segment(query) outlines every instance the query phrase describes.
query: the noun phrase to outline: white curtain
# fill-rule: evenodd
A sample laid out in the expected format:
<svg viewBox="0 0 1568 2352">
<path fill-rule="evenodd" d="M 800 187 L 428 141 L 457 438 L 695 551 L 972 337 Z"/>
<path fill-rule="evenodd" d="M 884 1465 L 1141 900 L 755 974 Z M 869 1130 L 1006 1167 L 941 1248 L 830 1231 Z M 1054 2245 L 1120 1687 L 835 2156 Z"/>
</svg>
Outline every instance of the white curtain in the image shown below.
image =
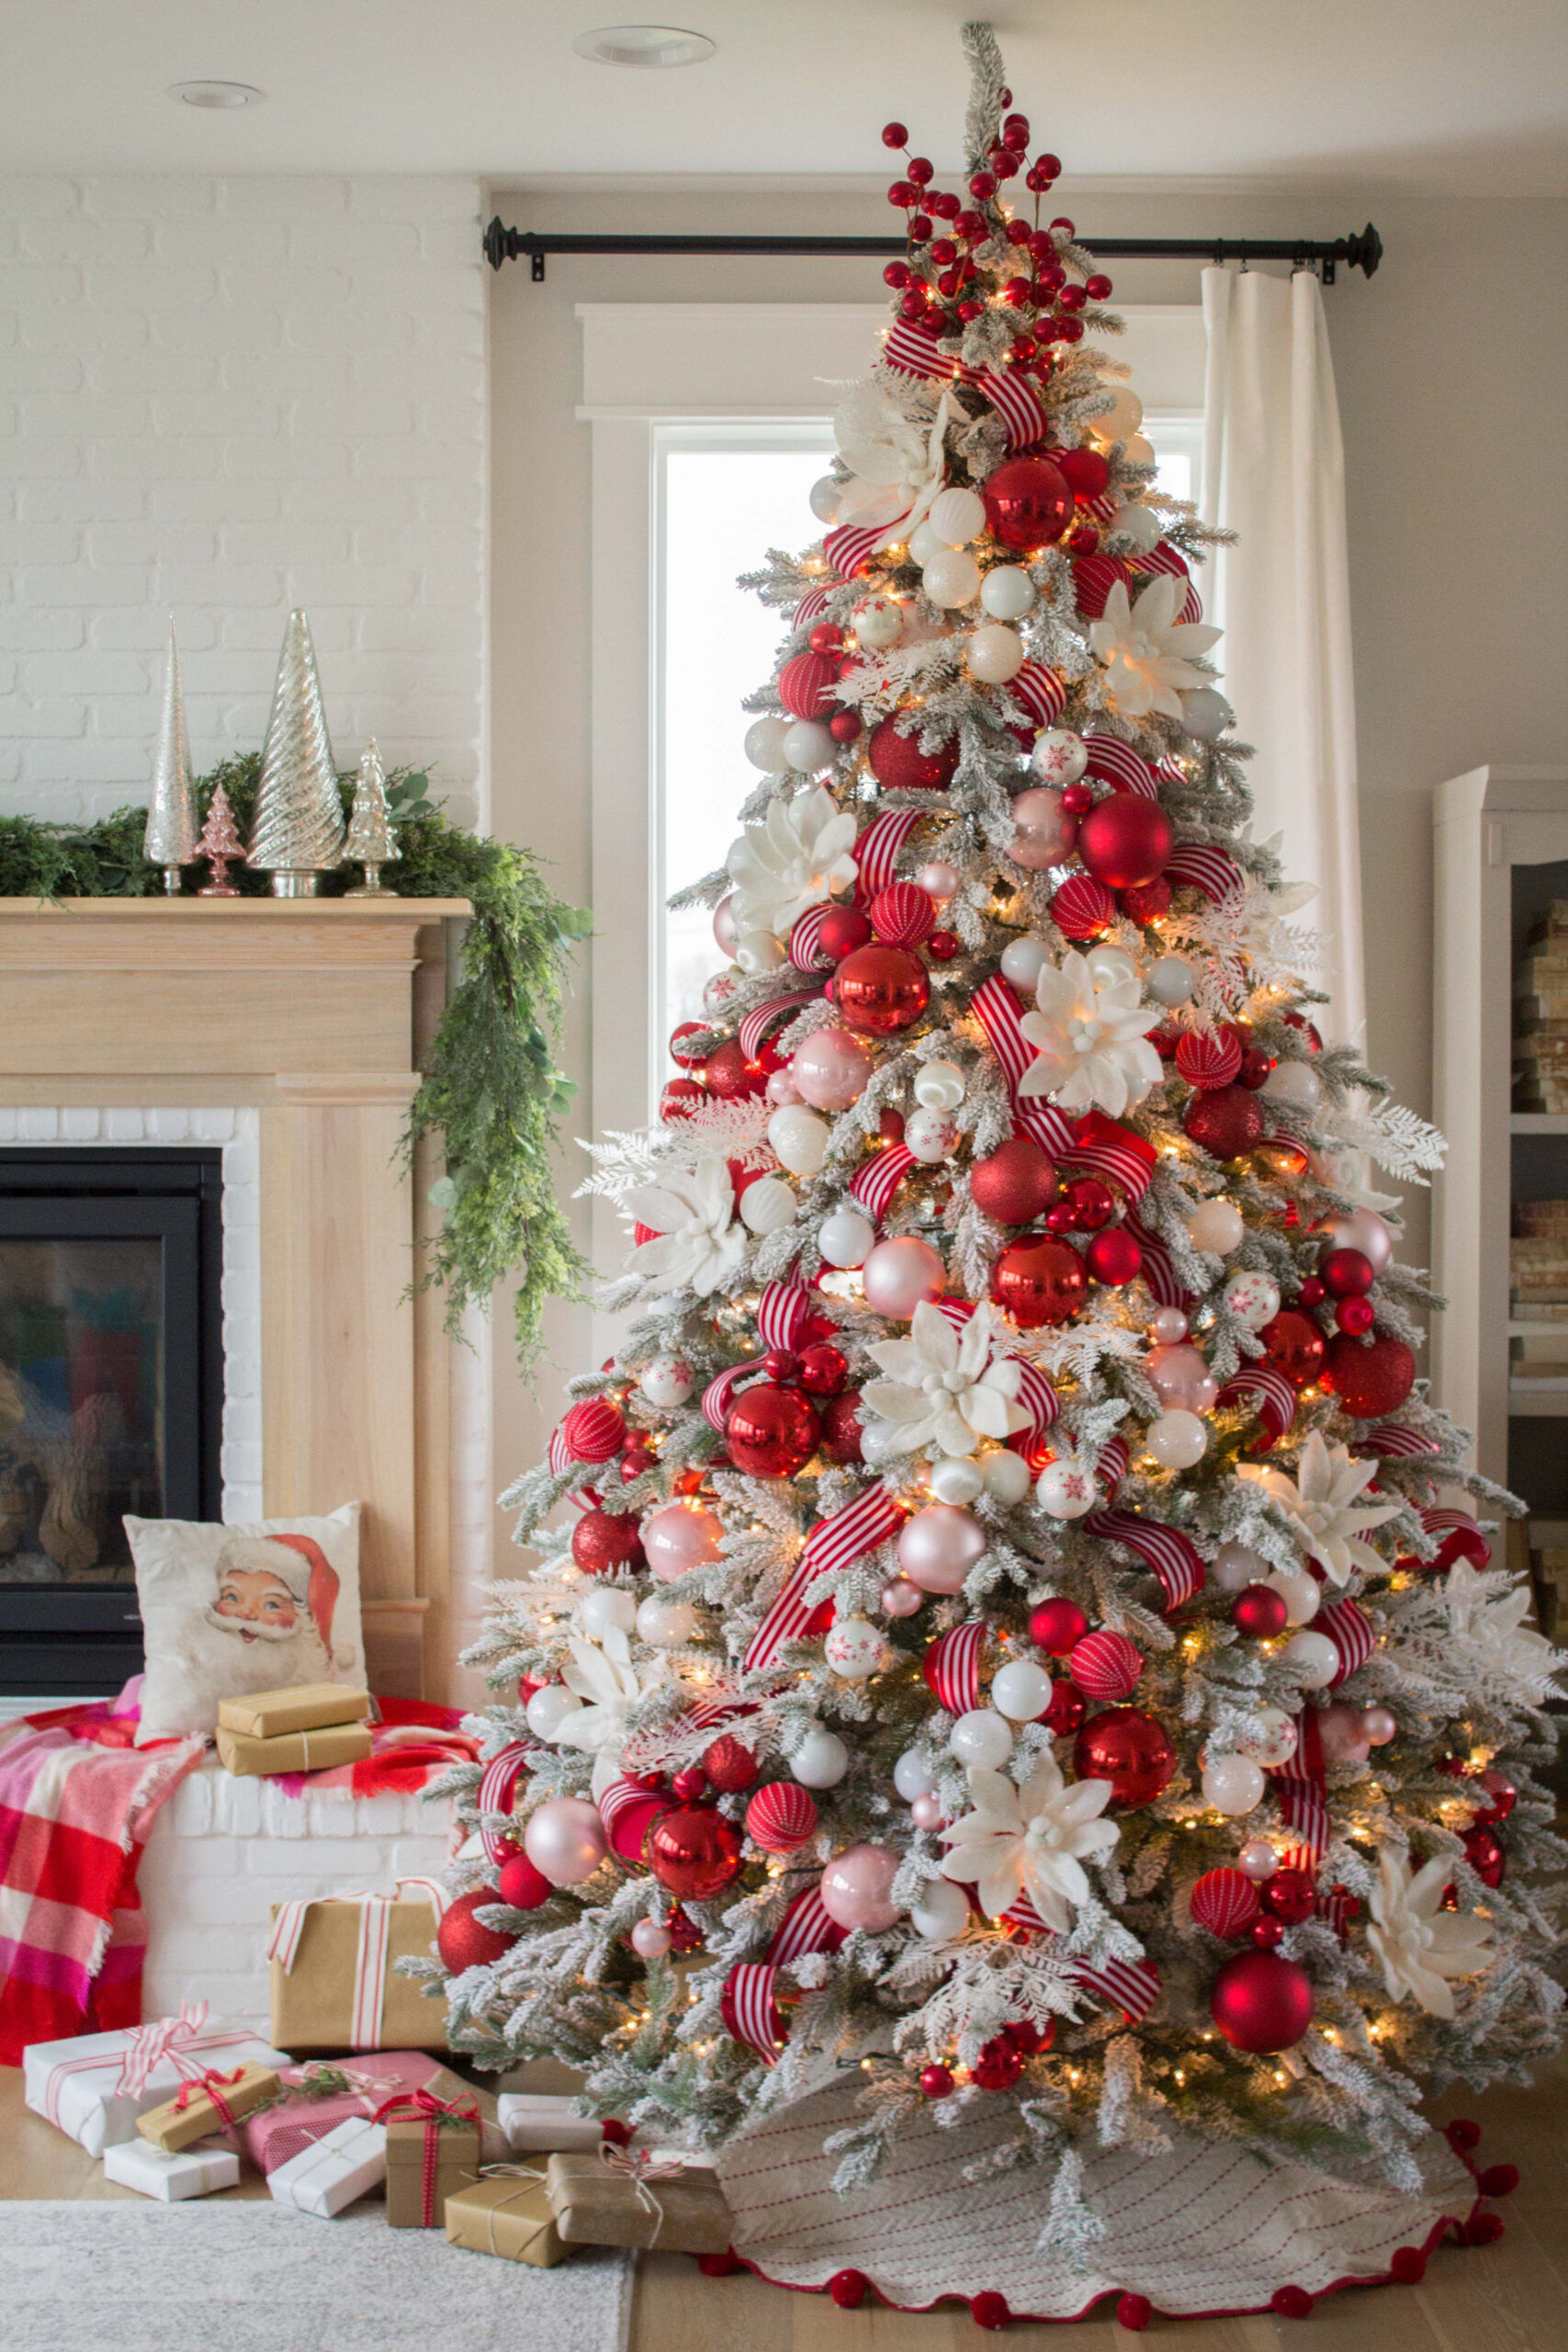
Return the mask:
<svg viewBox="0 0 1568 2352">
<path fill-rule="evenodd" d="M 1238 532 L 1238 545 L 1219 551 L 1207 568 L 1208 617 L 1222 626 L 1223 688 L 1237 713 L 1237 735 L 1258 747 L 1249 773 L 1257 806 L 1253 839 L 1281 833 L 1286 874 L 1317 885 L 1318 898 L 1299 918 L 1325 933 L 1327 957 L 1320 979 L 1334 1000 L 1325 1028 L 1334 1041 L 1359 1039 L 1365 1014 L 1354 699 L 1346 539 L 1343 453 L 1337 396 L 1320 287 L 1310 271 L 1288 278 L 1212 267 L 1202 273 L 1206 348 L 1204 520 Z"/>
</svg>

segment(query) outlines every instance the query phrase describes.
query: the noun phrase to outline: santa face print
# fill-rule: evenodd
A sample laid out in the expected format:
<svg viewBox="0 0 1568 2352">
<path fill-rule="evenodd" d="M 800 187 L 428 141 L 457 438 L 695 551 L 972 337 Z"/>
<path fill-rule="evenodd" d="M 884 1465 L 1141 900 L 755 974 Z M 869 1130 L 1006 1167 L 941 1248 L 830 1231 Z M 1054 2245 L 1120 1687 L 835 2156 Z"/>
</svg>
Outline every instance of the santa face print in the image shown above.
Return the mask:
<svg viewBox="0 0 1568 2352">
<path fill-rule="evenodd" d="M 218 1595 L 210 1613 L 213 1621 L 247 1643 L 291 1639 L 299 1625 L 299 1604 L 282 1577 L 267 1570 L 232 1566 L 220 1570 Z"/>
</svg>

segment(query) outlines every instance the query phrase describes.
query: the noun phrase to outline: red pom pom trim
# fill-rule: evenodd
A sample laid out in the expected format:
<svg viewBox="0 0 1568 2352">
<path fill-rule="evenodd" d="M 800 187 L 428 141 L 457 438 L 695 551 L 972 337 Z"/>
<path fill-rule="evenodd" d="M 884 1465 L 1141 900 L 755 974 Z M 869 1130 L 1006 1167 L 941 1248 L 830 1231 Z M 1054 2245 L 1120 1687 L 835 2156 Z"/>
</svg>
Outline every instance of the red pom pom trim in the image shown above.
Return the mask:
<svg viewBox="0 0 1568 2352">
<path fill-rule="evenodd" d="M 1447 2125 L 1445 2135 L 1451 2149 L 1461 2154 L 1473 2150 L 1479 2143 L 1482 2135 L 1479 2124 L 1469 2119 L 1457 2119 Z"/>
<path fill-rule="evenodd" d="M 1006 2299 L 998 2290 L 984 2290 L 973 2298 L 970 2308 L 975 2324 L 984 2329 L 994 2331 L 1005 2328 L 1012 2315 Z"/>
<path fill-rule="evenodd" d="M 1116 2318 L 1119 2324 L 1129 2332 L 1142 2332 L 1149 2326 L 1152 2317 L 1152 2306 L 1148 2298 L 1137 2293 L 1125 2293 L 1120 2297 L 1116 2308 Z"/>
<path fill-rule="evenodd" d="M 863 2274 L 853 2268 L 846 2268 L 833 2275 L 829 2283 L 829 2294 L 839 2308 L 852 2309 L 859 2307 L 864 2301 L 868 2290 L 868 2283 Z"/>
<path fill-rule="evenodd" d="M 741 2268 L 740 2261 L 731 2249 L 722 2253 L 700 2255 L 696 2258 L 699 2271 L 707 2278 L 721 2278 L 731 2276 Z"/>
<path fill-rule="evenodd" d="M 1311 2314 L 1313 2308 L 1313 2298 L 1306 2290 L 1296 2285 L 1285 2285 L 1276 2290 L 1270 2299 L 1272 2309 L 1281 2316 L 1296 2319 L 1304 2319 Z"/>
<path fill-rule="evenodd" d="M 604 2143 L 613 2146 L 623 2147 L 630 2143 L 634 2136 L 633 2127 L 621 2120 L 613 2118 L 603 2120 L 601 2126 L 601 2136 Z"/>
<path fill-rule="evenodd" d="M 1417 2284 L 1424 2278 L 1427 2267 L 1427 2256 L 1421 2249 L 1410 2246 L 1403 2246 L 1395 2250 L 1391 2259 L 1390 2275 L 1396 2283 Z"/>
<path fill-rule="evenodd" d="M 1475 2215 L 1466 2223 L 1464 2231 L 1465 2243 L 1474 2248 L 1494 2245 L 1505 2236 L 1505 2225 L 1500 2217 L 1489 2212 Z"/>
<path fill-rule="evenodd" d="M 1519 2177 L 1518 2168 L 1510 2162 L 1488 2166 L 1478 2177 L 1478 2186 L 1483 2195 L 1494 2199 L 1501 2199 L 1511 2195 L 1518 2186 Z"/>
</svg>

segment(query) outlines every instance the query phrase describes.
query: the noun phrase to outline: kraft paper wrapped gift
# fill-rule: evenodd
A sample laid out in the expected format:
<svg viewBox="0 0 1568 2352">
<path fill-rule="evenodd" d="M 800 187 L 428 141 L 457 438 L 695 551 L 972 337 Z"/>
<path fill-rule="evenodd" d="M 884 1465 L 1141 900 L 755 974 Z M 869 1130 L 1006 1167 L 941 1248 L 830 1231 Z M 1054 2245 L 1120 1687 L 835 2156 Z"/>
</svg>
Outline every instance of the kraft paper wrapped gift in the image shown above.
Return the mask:
<svg viewBox="0 0 1568 2352">
<path fill-rule="evenodd" d="M 344 1685 L 321 1683 L 221 1700 L 218 1709 L 218 1727 L 251 1737 L 265 1739 L 318 1728 L 361 1723 L 370 1716 L 372 1704 L 368 1691 Z"/>
<path fill-rule="evenodd" d="M 105 2178 L 164 2202 L 202 2196 L 239 2185 L 241 2162 L 236 2152 L 218 2142 L 199 2143 L 176 2154 L 166 2154 L 139 2138 L 106 2147 L 103 2162 Z"/>
<path fill-rule="evenodd" d="M 373 1752 L 369 1728 L 360 1722 L 303 1730 L 270 1737 L 252 1737 L 220 1724 L 215 1736 L 219 1759 L 231 1775 L 248 1777 L 314 1771 L 365 1759 Z"/>
<path fill-rule="evenodd" d="M 175 2097 L 139 2117 L 136 2128 L 141 2138 L 166 2154 L 175 2154 L 192 2143 L 230 2129 L 239 2119 L 276 2094 L 280 2081 L 276 2071 L 254 2064 L 243 2064 L 231 2070 L 211 2068 L 182 2083 Z"/>
<path fill-rule="evenodd" d="M 321 2061 L 282 2071 L 278 2099 L 243 2120 L 239 2145 L 260 2171 L 269 2175 L 345 2120 L 374 2118 L 384 2101 L 400 2093 L 424 2089 L 436 2098 L 458 2099 L 468 2086 L 425 2053 L 418 2051 L 376 2051 L 340 2064 Z M 485 2153 L 500 2156 L 507 2153 L 498 2128 L 488 2127 Z"/>
<path fill-rule="evenodd" d="M 544 2172 L 525 2165 L 486 2166 L 478 2179 L 447 2194 L 445 2208 L 446 2238 L 451 2245 L 536 2267 L 554 2267 L 571 2251 L 560 2238 L 547 2195 Z"/>
<path fill-rule="evenodd" d="M 453 2113 L 451 2104 L 418 2092 L 400 2104 L 405 2111 L 386 2114 L 387 2217 L 390 2226 L 401 2228 L 441 2228 L 446 2197 L 477 2179 L 481 2161 L 481 2128 L 472 2094 L 466 2094 L 461 2113 Z"/>
<path fill-rule="evenodd" d="M 386 2128 L 367 2118 L 350 2118 L 268 2175 L 268 2188 L 275 2200 L 318 2218 L 331 2218 L 384 2181 L 387 2173 Z"/>
<path fill-rule="evenodd" d="M 446 1897 L 434 1879 L 400 1879 L 395 1896 L 370 1892 L 275 1905 L 267 1956 L 271 1963 L 271 2028 L 275 2040 L 299 2055 L 405 2048 L 444 2049 L 446 2005 L 424 1997 L 420 1984 L 396 1973 L 400 1957 L 429 1957 Z"/>
<path fill-rule="evenodd" d="M 547 2191 L 565 2244 L 647 2248 L 693 2254 L 724 2253 L 729 2245 L 734 2222 L 713 2170 L 613 2152 L 607 2154 L 555 2154 L 547 2160 Z"/>
<path fill-rule="evenodd" d="M 496 2100 L 497 2120 L 510 2148 L 521 2152 L 554 2153 L 558 2152 L 594 2153 L 603 2139 L 600 2120 L 577 2115 L 573 2098 L 558 2095 L 502 2093 Z"/>
<path fill-rule="evenodd" d="M 228 2071 L 243 2063 L 276 2068 L 289 2065 L 289 2054 L 238 2023 L 209 2016 L 206 2002 L 186 2004 L 177 2016 L 154 2020 L 139 2027 L 32 2045 L 24 2051 L 25 2104 L 78 2142 L 95 2158 L 107 2147 L 136 2138 L 138 2117 L 167 2100 L 183 2081 L 210 2067 Z"/>
</svg>

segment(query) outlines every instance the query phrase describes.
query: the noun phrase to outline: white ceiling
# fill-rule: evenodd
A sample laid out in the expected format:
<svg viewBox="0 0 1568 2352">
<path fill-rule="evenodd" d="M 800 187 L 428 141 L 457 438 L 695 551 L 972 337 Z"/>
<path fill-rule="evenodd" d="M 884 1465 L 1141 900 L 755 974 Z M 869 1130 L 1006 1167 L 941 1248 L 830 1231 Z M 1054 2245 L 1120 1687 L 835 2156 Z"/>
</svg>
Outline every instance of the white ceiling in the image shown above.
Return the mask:
<svg viewBox="0 0 1568 2352">
<path fill-rule="evenodd" d="M 0 166 L 23 172 L 437 171 L 474 173 L 502 185 L 880 175 L 879 125 L 896 114 L 942 167 L 956 163 L 964 89 L 956 28 L 976 0 L 671 0 L 680 22 L 716 40 L 717 55 L 699 66 L 654 73 L 601 66 L 573 56 L 570 40 L 587 28 L 637 18 L 638 0 L 0 0 Z M 993 11 L 1018 101 L 1074 179 L 1353 181 L 1459 196 L 1568 194 L 1568 10 L 1562 0 L 1015 0 Z M 207 77 L 255 84 L 268 102 L 242 113 L 205 114 L 168 100 L 166 85 Z"/>
</svg>

